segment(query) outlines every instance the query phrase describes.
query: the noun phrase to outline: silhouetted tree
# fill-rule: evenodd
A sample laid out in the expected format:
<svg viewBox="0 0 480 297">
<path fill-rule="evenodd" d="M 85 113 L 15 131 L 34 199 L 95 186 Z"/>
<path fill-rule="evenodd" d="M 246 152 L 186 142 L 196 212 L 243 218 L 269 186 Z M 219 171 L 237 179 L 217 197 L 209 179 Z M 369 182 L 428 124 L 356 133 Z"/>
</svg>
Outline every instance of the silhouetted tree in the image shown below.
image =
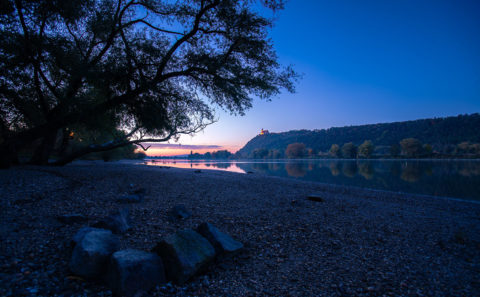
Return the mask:
<svg viewBox="0 0 480 297">
<path fill-rule="evenodd" d="M 305 157 L 306 153 L 306 151 L 305 144 L 301 143 L 291 143 L 293 144 L 289 144 L 286 149 L 285 154 L 288 158 L 301 158 Z"/>
<path fill-rule="evenodd" d="M 347 143 L 345 143 L 342 147 L 341 151 L 342 153 L 342 157 L 345 158 L 356 158 L 357 152 L 357 147 L 351 142 Z"/>
<path fill-rule="evenodd" d="M 67 130 L 90 129 L 98 124 L 124 131 L 122 136 L 100 143 L 86 143 L 56 162 L 61 165 L 88 153 L 105 151 L 129 144 L 140 144 L 145 141 L 165 141 L 184 133 L 195 133 L 214 121 L 212 109 L 205 99 L 236 114 L 243 114 L 252 104 L 252 95 L 267 99 L 279 93 L 282 88 L 292 91 L 296 75 L 291 69 L 280 66 L 267 32 L 274 21 L 261 15 L 255 1 L 207 0 L 174 1 L 132 0 L 79 0 L 55 1 L 3 0 L 1 5 L 0 20 L 0 165 L 7 166 L 15 160 L 18 151 L 40 141 L 33 163 L 45 164 L 55 148 L 57 136 Z M 283 8 L 283 1 L 263 0 L 258 2 L 275 11 Z"/>
<path fill-rule="evenodd" d="M 375 148 L 371 140 L 365 140 L 358 148 L 358 156 L 364 158 L 369 158 L 371 157 L 373 153 Z"/>
</svg>

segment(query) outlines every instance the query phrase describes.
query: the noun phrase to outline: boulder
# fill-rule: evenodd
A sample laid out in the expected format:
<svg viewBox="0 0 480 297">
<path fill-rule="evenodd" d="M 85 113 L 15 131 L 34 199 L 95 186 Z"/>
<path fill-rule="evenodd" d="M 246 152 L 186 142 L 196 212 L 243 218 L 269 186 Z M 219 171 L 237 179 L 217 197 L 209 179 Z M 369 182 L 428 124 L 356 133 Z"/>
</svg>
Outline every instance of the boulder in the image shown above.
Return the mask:
<svg viewBox="0 0 480 297">
<path fill-rule="evenodd" d="M 238 251 L 243 248 L 243 244 L 235 240 L 227 234 L 222 232 L 216 227 L 209 223 L 203 223 L 198 226 L 196 231 L 204 237 L 213 245 L 215 249 L 218 254 L 225 253 L 233 253 Z"/>
<path fill-rule="evenodd" d="M 121 234 L 125 232 L 130 229 L 130 216 L 128 208 L 124 208 L 111 213 L 110 215 L 94 225 L 94 227 L 106 229 L 110 230 L 117 234 Z"/>
<path fill-rule="evenodd" d="M 122 203 L 139 203 L 143 200 L 143 196 L 136 194 L 130 194 L 128 195 L 124 195 L 118 198 L 117 201 L 117 202 Z"/>
<path fill-rule="evenodd" d="M 87 232 L 75 247 L 73 251 L 69 265 L 72 272 L 77 275 L 86 278 L 93 278 L 101 276 L 105 273 L 110 256 L 119 249 L 119 240 L 110 230 L 92 230 Z"/>
<path fill-rule="evenodd" d="M 179 204 L 181 205 L 175 205 L 169 212 L 170 217 L 177 219 L 185 219 L 190 217 L 191 215 L 191 213 L 186 209 L 185 205 Z"/>
<path fill-rule="evenodd" d="M 133 296 L 138 296 L 159 284 L 166 283 L 163 264 L 161 258 L 156 254 L 138 250 L 130 249 L 114 252 L 110 259 L 110 263 L 107 276 L 108 282 L 115 295 L 128 297 Z"/>
<path fill-rule="evenodd" d="M 188 229 L 179 231 L 174 234 L 167 237 L 156 245 L 157 246 L 152 250 L 162 258 L 165 268 L 167 279 L 171 280 L 177 283 L 182 284 L 198 272 L 207 266 L 210 261 L 214 259 L 215 255 L 215 250 L 208 240 L 203 237 L 198 233 L 190 229 Z"/>
<path fill-rule="evenodd" d="M 87 217 L 84 216 L 80 214 L 75 213 L 73 214 L 66 214 L 57 216 L 56 219 L 60 222 L 66 224 L 71 224 L 83 222 L 87 220 Z"/>
</svg>

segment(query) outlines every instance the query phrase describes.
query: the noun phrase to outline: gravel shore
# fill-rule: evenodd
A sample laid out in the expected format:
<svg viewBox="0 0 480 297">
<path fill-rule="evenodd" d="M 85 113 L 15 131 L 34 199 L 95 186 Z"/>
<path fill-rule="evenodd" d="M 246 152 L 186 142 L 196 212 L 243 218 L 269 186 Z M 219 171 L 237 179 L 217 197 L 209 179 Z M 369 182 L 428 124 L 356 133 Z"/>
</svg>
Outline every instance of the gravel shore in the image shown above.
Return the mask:
<svg viewBox="0 0 480 297">
<path fill-rule="evenodd" d="M 181 286 L 168 284 L 149 291 L 150 296 L 480 296 L 480 204 L 471 202 L 341 187 L 269 176 L 202 170 L 199 174 L 192 170 L 115 163 L 85 162 L 58 168 L 46 167 L 20 167 L 0 171 L 0 296 L 110 296 L 111 292 L 105 286 L 73 276 L 68 269 L 71 238 L 80 227 L 92 224 L 122 206 L 115 200 L 135 188 L 146 188 L 144 202 L 129 205 L 133 222 L 131 230 L 120 236 L 122 247 L 150 250 L 165 236 L 185 228 L 194 228 L 203 222 L 210 222 L 246 245 L 241 253 L 216 260 L 207 271 Z M 176 204 L 184 204 L 193 216 L 182 221 L 169 221 L 168 212 Z M 77 213 L 87 216 L 87 221 L 68 225 L 55 220 L 58 215 Z M 324 202 L 314 202 L 306 199 L 312 192 L 324 198 Z"/>
</svg>

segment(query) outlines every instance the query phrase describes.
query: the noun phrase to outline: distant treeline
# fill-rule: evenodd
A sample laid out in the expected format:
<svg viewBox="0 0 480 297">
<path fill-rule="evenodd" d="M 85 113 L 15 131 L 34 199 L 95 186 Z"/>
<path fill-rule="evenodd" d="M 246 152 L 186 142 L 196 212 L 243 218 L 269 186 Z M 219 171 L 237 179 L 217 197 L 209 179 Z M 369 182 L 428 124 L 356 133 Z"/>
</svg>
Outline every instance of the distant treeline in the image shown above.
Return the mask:
<svg viewBox="0 0 480 297">
<path fill-rule="evenodd" d="M 190 159 L 229 159 L 233 158 L 234 155 L 229 151 L 225 150 L 218 150 L 220 151 L 208 152 L 204 154 L 194 153 L 192 151 L 188 157 Z"/>
<path fill-rule="evenodd" d="M 323 158 L 327 157 L 342 158 L 395 158 L 399 157 L 418 158 L 448 158 L 457 157 L 476 158 L 480 157 L 480 115 L 477 113 L 469 115 L 461 115 L 454 117 L 427 119 L 411 121 L 346 127 L 317 130 L 302 130 L 268 134 L 256 136 L 234 155 L 235 158 L 269 158 L 273 159 L 280 158 Z"/>
</svg>

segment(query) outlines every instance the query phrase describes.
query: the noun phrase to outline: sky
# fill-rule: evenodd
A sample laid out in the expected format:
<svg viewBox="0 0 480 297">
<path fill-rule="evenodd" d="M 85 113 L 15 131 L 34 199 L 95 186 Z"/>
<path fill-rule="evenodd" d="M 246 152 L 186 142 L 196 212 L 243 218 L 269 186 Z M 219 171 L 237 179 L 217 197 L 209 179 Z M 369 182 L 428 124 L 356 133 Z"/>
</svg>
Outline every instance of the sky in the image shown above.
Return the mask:
<svg viewBox="0 0 480 297">
<path fill-rule="evenodd" d="M 254 98 L 253 107 L 243 116 L 233 116 L 217 108 L 218 121 L 193 137 L 183 135 L 176 146 L 159 145 L 148 150 L 147 155 L 171 155 L 227 149 L 234 152 L 241 148 L 263 128 L 275 132 L 304 129 L 318 129 L 354 125 L 411 120 L 424 118 L 452 116 L 480 112 L 480 1 L 457 0 L 447 1 L 440 0 L 390 1 L 379 0 L 355 1 L 290 0 L 283 11 L 276 15 L 277 20 L 270 34 L 281 65 L 291 65 L 303 76 L 296 86 L 296 94 L 284 92 L 268 102 Z"/>
</svg>

